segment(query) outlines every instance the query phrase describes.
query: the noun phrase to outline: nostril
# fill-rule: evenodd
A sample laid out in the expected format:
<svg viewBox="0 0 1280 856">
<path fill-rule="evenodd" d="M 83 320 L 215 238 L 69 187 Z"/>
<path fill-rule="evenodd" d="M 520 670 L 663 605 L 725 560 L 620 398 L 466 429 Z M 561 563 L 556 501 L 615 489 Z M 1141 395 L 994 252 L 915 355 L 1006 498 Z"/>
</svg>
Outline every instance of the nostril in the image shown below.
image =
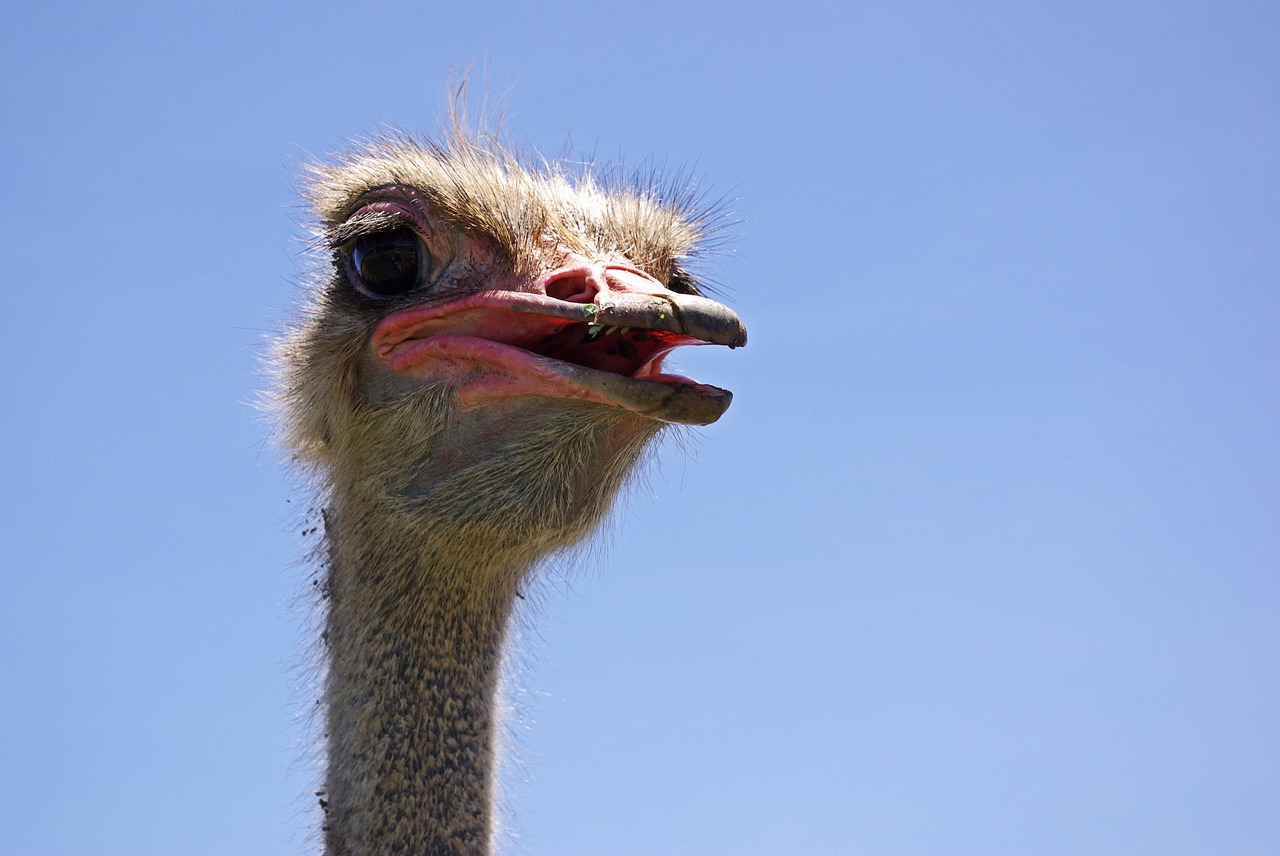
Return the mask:
<svg viewBox="0 0 1280 856">
<path fill-rule="evenodd" d="M 583 274 L 579 272 L 572 272 L 549 280 L 545 284 L 545 293 L 550 297 L 568 302 L 581 303 L 589 303 L 593 302 L 599 290 L 592 276 Z"/>
</svg>

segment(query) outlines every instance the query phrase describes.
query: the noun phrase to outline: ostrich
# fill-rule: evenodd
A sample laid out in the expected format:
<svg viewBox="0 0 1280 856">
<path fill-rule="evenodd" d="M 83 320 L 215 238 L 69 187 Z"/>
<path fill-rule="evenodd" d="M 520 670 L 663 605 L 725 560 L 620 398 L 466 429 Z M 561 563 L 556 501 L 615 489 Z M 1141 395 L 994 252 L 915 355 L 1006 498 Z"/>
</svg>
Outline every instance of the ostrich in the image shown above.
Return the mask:
<svg viewBox="0 0 1280 856">
<path fill-rule="evenodd" d="M 399 135 L 365 144 L 333 164 L 310 167 L 306 186 L 324 262 L 309 284 L 298 317 L 274 344 L 274 405 L 285 447 L 314 485 L 323 512 L 322 576 L 326 777 L 320 794 L 327 854 L 489 854 L 493 846 L 498 687 L 509 623 L 523 587 L 544 558 L 580 543 L 599 524 L 645 451 L 668 424 L 710 424 L 729 407 L 731 393 L 662 370 L 668 352 L 684 344 L 744 345 L 746 330 L 732 310 L 703 296 L 687 264 L 712 229 L 686 192 L 593 179 L 589 173 L 529 160 L 491 135 L 466 130 L 456 115 L 436 143 Z"/>
</svg>

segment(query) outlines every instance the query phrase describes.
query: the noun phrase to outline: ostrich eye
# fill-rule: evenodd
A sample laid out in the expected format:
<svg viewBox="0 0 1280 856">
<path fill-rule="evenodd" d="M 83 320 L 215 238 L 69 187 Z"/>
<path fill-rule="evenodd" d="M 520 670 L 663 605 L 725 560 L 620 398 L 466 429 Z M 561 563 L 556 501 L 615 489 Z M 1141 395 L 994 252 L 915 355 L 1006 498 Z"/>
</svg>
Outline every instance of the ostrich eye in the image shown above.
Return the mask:
<svg viewBox="0 0 1280 856">
<path fill-rule="evenodd" d="M 390 297 L 402 295 L 417 287 L 431 266 L 431 255 L 416 233 L 407 228 L 399 228 L 355 238 L 348 246 L 350 262 L 360 290 L 373 297 Z"/>
</svg>

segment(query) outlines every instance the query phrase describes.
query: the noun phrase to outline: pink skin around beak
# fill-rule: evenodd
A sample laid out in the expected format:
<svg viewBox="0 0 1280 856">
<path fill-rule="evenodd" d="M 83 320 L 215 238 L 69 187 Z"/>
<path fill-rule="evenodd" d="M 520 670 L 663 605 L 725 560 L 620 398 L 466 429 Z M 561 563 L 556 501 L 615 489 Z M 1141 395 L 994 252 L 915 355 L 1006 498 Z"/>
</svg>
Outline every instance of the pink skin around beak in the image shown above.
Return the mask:
<svg viewBox="0 0 1280 856">
<path fill-rule="evenodd" d="M 426 383 L 444 383 L 456 388 L 463 409 L 493 398 L 537 396 L 588 401 L 616 407 L 665 422 L 707 424 L 718 419 L 731 402 L 731 392 L 662 372 L 662 363 L 668 352 L 682 345 L 712 343 L 738 347 L 746 343 L 746 330 L 732 310 L 704 297 L 674 293 L 653 278 L 630 266 L 575 261 L 534 281 L 528 291 L 488 291 L 443 304 L 406 309 L 385 319 L 374 332 L 370 346 L 378 361 L 391 370 Z"/>
</svg>

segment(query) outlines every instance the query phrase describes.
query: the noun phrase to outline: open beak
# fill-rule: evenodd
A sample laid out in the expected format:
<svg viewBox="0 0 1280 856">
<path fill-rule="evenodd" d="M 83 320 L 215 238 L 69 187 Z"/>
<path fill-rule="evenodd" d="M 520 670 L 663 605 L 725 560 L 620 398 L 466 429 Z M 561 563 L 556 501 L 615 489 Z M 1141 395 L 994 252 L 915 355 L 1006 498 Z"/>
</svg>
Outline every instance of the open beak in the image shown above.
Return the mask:
<svg viewBox="0 0 1280 856">
<path fill-rule="evenodd" d="M 680 345 L 717 344 L 735 348 L 746 344 L 746 329 L 736 314 L 726 306 L 704 297 L 673 292 L 634 268 L 612 265 L 575 265 L 540 278 L 530 291 L 487 291 L 447 303 L 406 309 L 386 318 L 374 332 L 371 344 L 376 357 L 393 371 L 425 381 L 455 385 L 463 408 L 498 396 L 537 395 L 597 402 L 670 423 L 708 424 L 717 420 L 733 400 L 731 392 L 661 370 L 665 356 Z"/>
</svg>

